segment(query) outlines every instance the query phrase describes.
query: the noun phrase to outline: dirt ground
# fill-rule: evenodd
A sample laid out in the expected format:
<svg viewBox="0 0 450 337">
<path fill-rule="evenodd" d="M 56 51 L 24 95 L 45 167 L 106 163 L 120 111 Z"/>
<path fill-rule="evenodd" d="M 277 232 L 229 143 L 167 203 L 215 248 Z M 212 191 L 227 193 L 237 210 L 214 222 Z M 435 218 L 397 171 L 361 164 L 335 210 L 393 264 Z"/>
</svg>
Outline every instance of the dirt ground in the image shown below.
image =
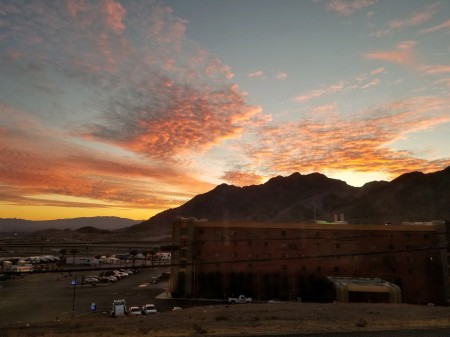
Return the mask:
<svg viewBox="0 0 450 337">
<path fill-rule="evenodd" d="M 222 304 L 194 307 L 177 311 L 168 311 L 148 316 L 111 318 L 105 313 L 86 313 L 51 321 L 26 324 L 15 323 L 11 324 L 4 322 L 0 328 L 0 337 L 26 336 L 65 336 L 69 337 L 82 336 L 90 337 L 135 336 L 190 336 L 194 335 L 223 336 L 241 336 L 247 333 L 264 333 L 321 332 L 363 331 L 372 330 L 441 327 L 450 327 L 450 308 L 434 306 L 371 304 L 350 304 L 278 303 L 272 304 L 263 303 L 259 304 L 228 305 Z"/>
<path fill-rule="evenodd" d="M 205 335 L 210 336 L 244 336 L 248 334 L 268 334 L 361 331 L 394 329 L 450 327 L 450 307 L 409 305 L 405 304 L 358 304 L 330 303 L 326 304 L 293 302 L 273 303 L 261 303 L 230 305 L 217 302 L 204 302 L 169 299 L 161 299 L 160 295 L 165 293 L 168 283 L 150 284 L 152 277 L 161 273 L 164 269 L 156 268 L 140 272 L 116 283 L 101 287 L 78 287 L 74 302 L 74 290 L 70 283 L 71 279 L 59 273 L 31 275 L 22 278 L 0 283 L 0 337 L 50 337 L 57 336 L 72 337 L 153 336 L 157 337 Z M 124 298 L 129 306 L 153 303 L 158 307 L 159 313 L 147 316 L 111 318 L 109 314 L 112 299 Z M 97 311 L 91 313 L 90 305 L 94 301 L 97 305 Z M 170 310 L 176 305 L 184 308 L 178 311 Z"/>
</svg>

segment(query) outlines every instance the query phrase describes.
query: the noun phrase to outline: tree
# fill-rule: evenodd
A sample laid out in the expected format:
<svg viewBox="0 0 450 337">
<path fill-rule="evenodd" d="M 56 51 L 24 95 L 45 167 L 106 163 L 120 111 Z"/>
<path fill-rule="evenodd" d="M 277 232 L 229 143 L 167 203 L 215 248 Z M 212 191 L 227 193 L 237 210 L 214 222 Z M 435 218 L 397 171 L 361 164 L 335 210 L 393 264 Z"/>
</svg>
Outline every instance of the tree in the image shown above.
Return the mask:
<svg viewBox="0 0 450 337">
<path fill-rule="evenodd" d="M 79 250 L 75 248 L 74 248 L 70 250 L 71 255 L 72 253 L 73 259 L 73 264 L 75 264 L 75 257 L 77 253 L 78 255 L 79 251 Z"/>
</svg>

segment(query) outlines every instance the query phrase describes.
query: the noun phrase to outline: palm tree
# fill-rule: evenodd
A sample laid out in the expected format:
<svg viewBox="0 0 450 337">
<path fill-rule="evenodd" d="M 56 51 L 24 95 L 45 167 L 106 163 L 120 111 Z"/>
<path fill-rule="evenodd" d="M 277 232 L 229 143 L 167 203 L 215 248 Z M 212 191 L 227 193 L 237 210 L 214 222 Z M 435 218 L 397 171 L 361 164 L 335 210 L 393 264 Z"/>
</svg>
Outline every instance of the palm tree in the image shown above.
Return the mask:
<svg viewBox="0 0 450 337">
<path fill-rule="evenodd" d="M 135 262 L 136 256 L 139 252 L 136 250 L 132 250 L 131 249 L 130 254 L 132 257 L 132 261 L 133 261 L 132 265 L 133 269 L 135 266 Z"/>
<path fill-rule="evenodd" d="M 77 253 L 78 255 L 79 251 L 79 250 L 75 248 L 74 248 L 70 250 L 70 252 L 73 256 L 73 264 L 75 264 L 75 257 Z"/>
</svg>

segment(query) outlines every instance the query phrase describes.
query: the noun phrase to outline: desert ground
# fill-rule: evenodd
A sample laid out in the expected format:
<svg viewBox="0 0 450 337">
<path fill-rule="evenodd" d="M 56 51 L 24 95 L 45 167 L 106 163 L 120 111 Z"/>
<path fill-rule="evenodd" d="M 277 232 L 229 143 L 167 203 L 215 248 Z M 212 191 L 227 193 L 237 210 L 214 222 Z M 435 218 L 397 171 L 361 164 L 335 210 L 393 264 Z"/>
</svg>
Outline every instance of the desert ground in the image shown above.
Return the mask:
<svg viewBox="0 0 450 337">
<path fill-rule="evenodd" d="M 256 334 L 306 332 L 331 332 L 440 327 L 450 327 L 450 307 L 431 306 L 378 304 L 362 303 L 355 304 L 333 303 L 324 304 L 291 302 L 230 305 L 218 302 L 164 299 L 167 283 L 149 284 L 151 277 L 162 272 L 158 269 L 144 271 L 112 284 L 104 286 L 78 286 L 74 297 L 74 290 L 70 283 L 71 279 L 59 273 L 32 275 L 0 283 L 0 337 L 57 336 L 77 337 L 143 336 L 186 336 L 199 335 L 222 336 L 241 336 L 249 333 Z M 109 314 L 112 302 L 115 298 L 124 298 L 129 306 L 153 303 L 158 307 L 158 314 L 144 316 L 111 318 Z M 94 312 L 90 310 L 91 303 L 96 303 L 98 309 Z M 172 311 L 173 306 L 182 306 L 182 310 Z"/>
</svg>

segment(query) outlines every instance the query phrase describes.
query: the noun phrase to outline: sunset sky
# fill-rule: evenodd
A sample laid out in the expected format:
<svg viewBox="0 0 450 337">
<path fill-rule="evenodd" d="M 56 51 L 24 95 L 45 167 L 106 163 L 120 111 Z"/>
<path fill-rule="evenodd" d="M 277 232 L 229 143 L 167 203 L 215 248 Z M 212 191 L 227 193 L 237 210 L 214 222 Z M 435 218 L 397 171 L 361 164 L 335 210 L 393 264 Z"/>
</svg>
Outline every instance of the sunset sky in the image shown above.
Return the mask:
<svg viewBox="0 0 450 337">
<path fill-rule="evenodd" d="M 374 180 L 391 180 L 403 173 L 413 171 L 431 172 L 441 170 L 450 165 L 450 1 L 373 0 L 201 0 L 145 1 L 83 0 L 0 0 L 0 218 L 49 219 L 89 216 L 117 216 L 135 219 L 146 219 L 166 209 L 176 207 L 222 183 L 244 186 L 263 183 L 273 176 L 319 172 L 357 187 Z"/>
</svg>

